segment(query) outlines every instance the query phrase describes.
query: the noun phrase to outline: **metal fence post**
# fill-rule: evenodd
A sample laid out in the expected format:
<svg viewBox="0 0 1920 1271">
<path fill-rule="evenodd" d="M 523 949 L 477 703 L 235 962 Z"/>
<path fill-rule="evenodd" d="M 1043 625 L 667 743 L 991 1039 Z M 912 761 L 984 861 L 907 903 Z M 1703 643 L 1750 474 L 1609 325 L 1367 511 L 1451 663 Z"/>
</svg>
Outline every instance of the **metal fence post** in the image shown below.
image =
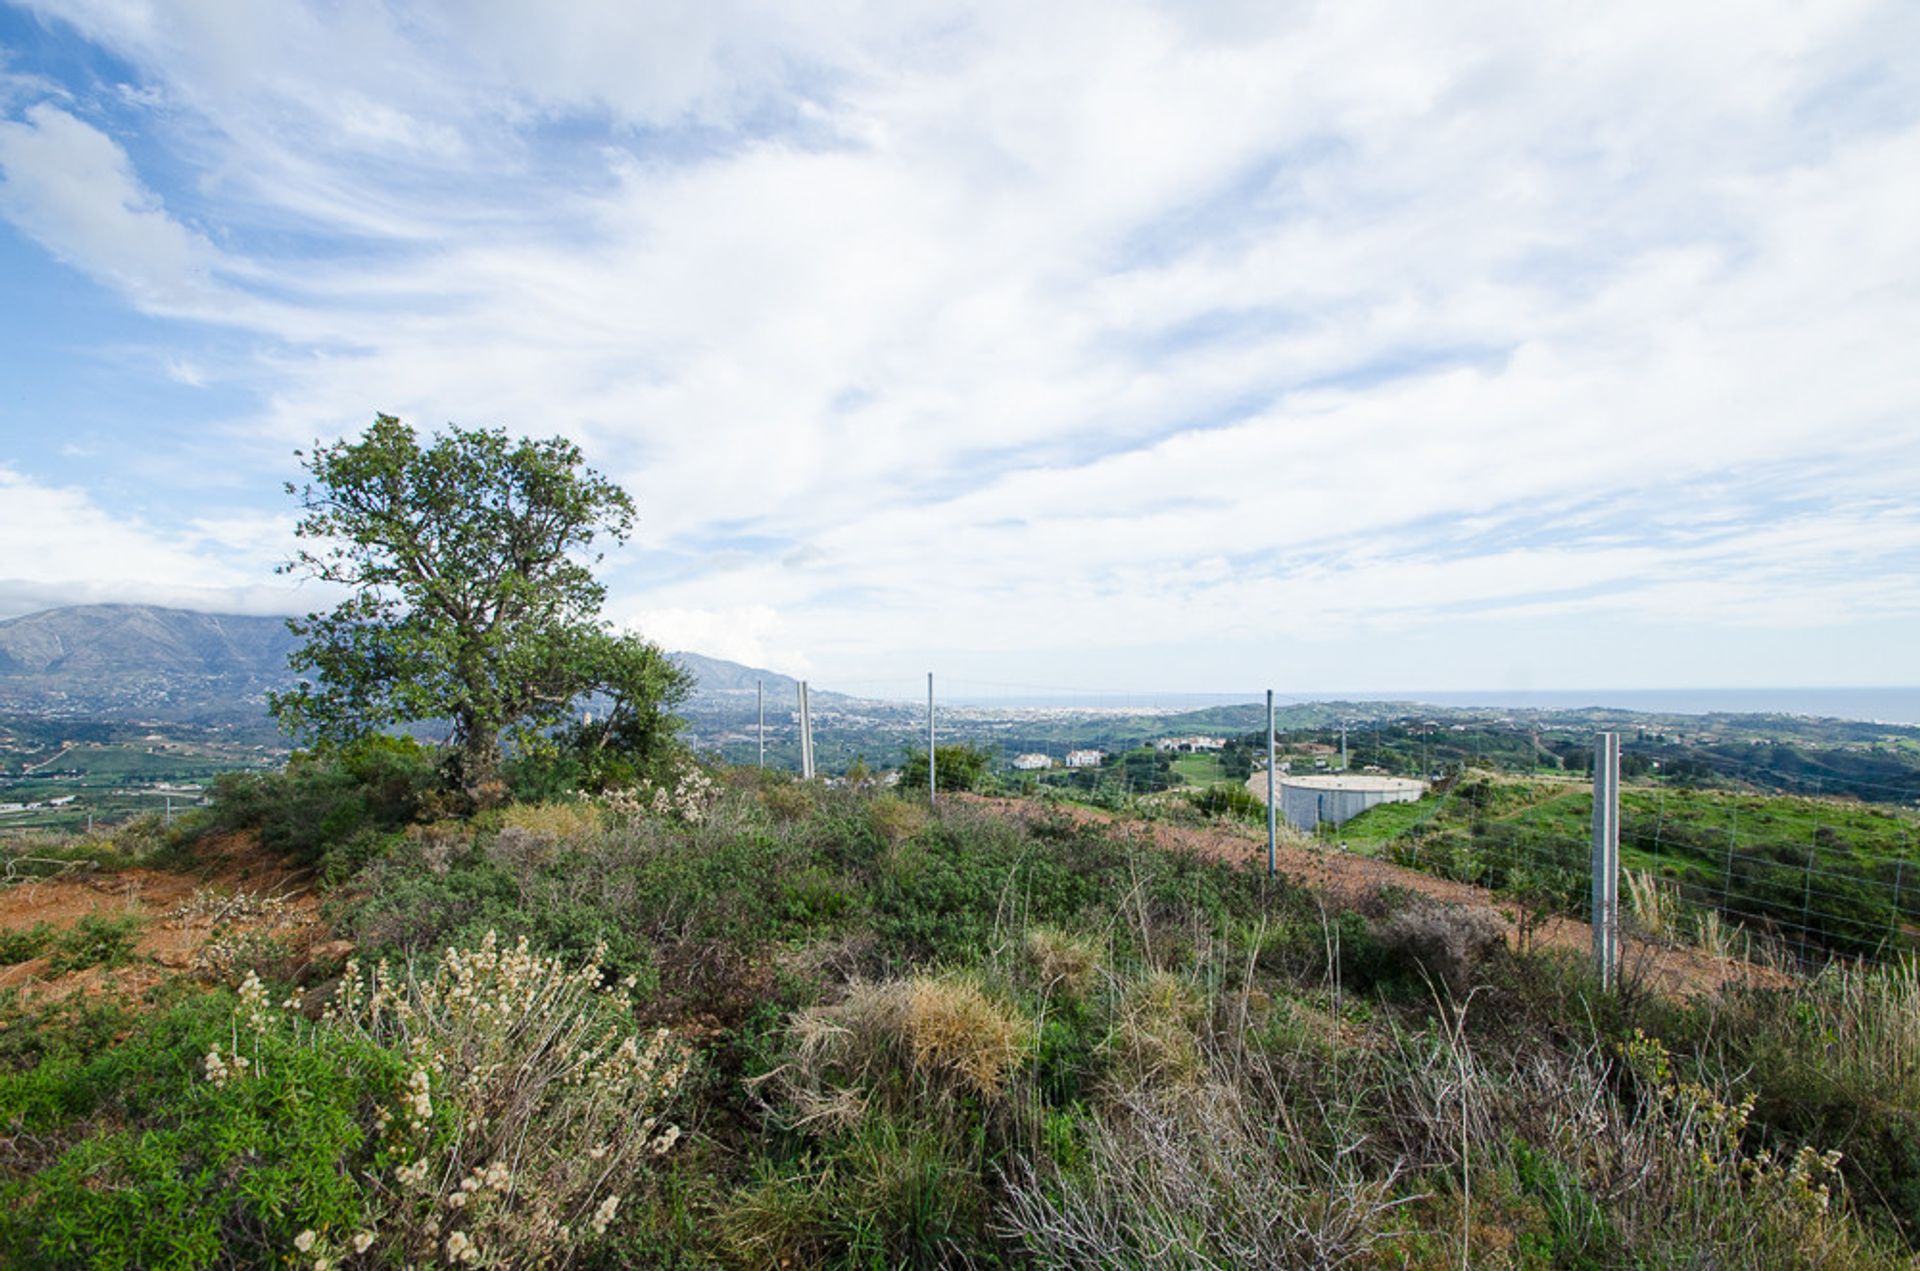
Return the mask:
<svg viewBox="0 0 1920 1271">
<path fill-rule="evenodd" d="M 1619 957 L 1618 932 L 1619 812 L 1619 734 L 1599 733 L 1595 746 L 1592 840 L 1592 926 L 1594 958 L 1603 989 L 1611 989 L 1615 982 Z"/>
<path fill-rule="evenodd" d="M 1277 835 L 1276 775 L 1275 768 L 1276 750 L 1274 692 L 1269 688 L 1267 695 L 1267 828 L 1268 847 L 1267 860 L 1269 879 L 1276 874 Z"/>
<path fill-rule="evenodd" d="M 929 792 L 930 805 L 937 801 L 936 762 L 934 699 L 934 682 L 933 673 L 929 672 L 927 677 L 928 693 L 928 742 Z"/>
<path fill-rule="evenodd" d="M 802 779 L 809 780 L 814 777 L 814 759 L 811 728 L 808 686 L 807 681 L 798 681 L 798 695 L 800 718 Z"/>
</svg>

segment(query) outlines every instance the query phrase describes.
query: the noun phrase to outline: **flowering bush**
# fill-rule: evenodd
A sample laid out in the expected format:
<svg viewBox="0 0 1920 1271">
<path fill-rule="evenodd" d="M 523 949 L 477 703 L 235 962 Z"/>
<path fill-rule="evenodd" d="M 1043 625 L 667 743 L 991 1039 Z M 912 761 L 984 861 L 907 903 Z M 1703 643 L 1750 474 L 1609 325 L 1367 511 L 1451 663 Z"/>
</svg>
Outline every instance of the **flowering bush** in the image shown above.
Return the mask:
<svg viewBox="0 0 1920 1271">
<path fill-rule="evenodd" d="M 695 767 L 688 767 L 669 783 L 657 785 L 645 779 L 631 789 L 610 791 L 603 797 L 608 808 L 617 814 L 627 816 L 649 815 L 672 818 L 687 824 L 700 824 L 719 797 L 719 787 L 705 772 Z"/>
<path fill-rule="evenodd" d="M 679 1128 L 662 1122 L 662 1109 L 687 1072 L 686 1055 L 664 1029 L 641 1033 L 621 1000 L 632 980 L 609 986 L 597 958 L 576 969 L 530 950 L 525 939 L 508 949 L 490 932 L 475 949 L 448 949 L 431 975 L 420 979 L 381 964 L 366 975 L 353 963 L 321 1026 L 350 1032 L 407 1057 L 405 1088 L 374 1112 L 376 1140 L 367 1221 L 357 1230 L 315 1233 L 316 1262 L 377 1247 L 382 1256 L 415 1263 L 469 1266 L 563 1266 L 604 1234 L 643 1172 L 679 1140 Z"/>
<path fill-rule="evenodd" d="M 21 1185 L 0 1188 L 0 1261 L 12 1265 L 289 1265 L 320 1271 L 359 1266 L 562 1267 L 595 1249 L 653 1167 L 682 1137 L 662 1114 L 688 1069 L 685 1051 L 665 1030 L 641 1030 L 624 998 L 632 981 L 610 983 L 596 960 L 576 968 L 489 935 L 474 947 L 448 949 L 424 976 L 383 964 L 366 971 L 352 964 L 333 1003 L 317 1023 L 299 1017 L 250 972 L 232 995 L 211 993 L 160 1021 L 136 1045 L 52 1068 L 10 1086 L 0 1074 L 0 1123 L 32 1129 L 57 1110 L 84 1109 L 105 1090 L 127 1091 L 116 1118 L 150 1120 L 64 1147 Z"/>
</svg>

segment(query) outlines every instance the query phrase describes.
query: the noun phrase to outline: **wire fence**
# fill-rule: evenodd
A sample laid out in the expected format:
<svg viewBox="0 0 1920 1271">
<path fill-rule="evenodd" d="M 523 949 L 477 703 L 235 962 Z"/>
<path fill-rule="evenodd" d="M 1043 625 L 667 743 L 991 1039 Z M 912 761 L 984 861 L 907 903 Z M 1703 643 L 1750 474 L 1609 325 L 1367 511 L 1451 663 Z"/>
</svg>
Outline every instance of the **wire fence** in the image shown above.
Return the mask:
<svg viewBox="0 0 1920 1271">
<path fill-rule="evenodd" d="M 1819 773 L 1770 771 L 1763 763 L 1695 753 L 1689 762 L 1731 784 L 1767 780 L 1808 795 L 1809 813 L 1789 828 L 1741 813 L 1763 796 L 1717 792 L 1725 824 L 1707 818 L 1698 793 L 1653 771 L 1626 787 L 1620 819 L 1622 927 L 1634 939 L 1703 948 L 1712 954 L 1816 965 L 1835 958 L 1886 960 L 1920 949 L 1920 829 L 1911 810 L 1889 804 L 1867 810 L 1836 804 L 1823 819 Z M 1435 711 L 1428 751 L 1459 751 L 1463 761 L 1451 767 L 1386 736 L 1389 704 L 1338 707 L 1301 695 L 1278 695 L 1281 732 L 1291 734 L 1288 777 L 1360 769 L 1427 779 L 1433 787 L 1416 809 L 1398 813 L 1385 836 L 1348 835 L 1342 827 L 1322 827 L 1327 846 L 1342 845 L 1549 912 L 1589 920 L 1593 880 L 1591 760 L 1562 736 L 1550 751 L 1536 730 L 1529 741 L 1538 768 L 1501 753 L 1506 782 L 1477 774 L 1483 747 L 1499 744 L 1469 729 L 1458 746 L 1446 712 Z M 1210 811 L 1265 816 L 1257 804 L 1223 794 L 1208 803 L 1205 787 L 1238 787 L 1250 798 L 1261 795 L 1264 743 L 1245 745 L 1249 733 L 1264 733 L 1263 690 L 1241 694 L 1159 691 L 935 675 L 932 734 L 940 745 L 961 740 L 990 751 L 1005 783 L 1127 807 L 1183 789 Z M 839 695 L 813 693 L 814 726 L 832 738 L 838 728 L 895 751 L 860 758 L 881 764 L 927 746 L 927 680 L 921 675 L 835 683 Z M 1847 777 L 1845 788 L 1910 800 L 1913 787 Z M 1863 814 L 1888 820 L 1871 835 L 1856 832 Z M 820 751 L 825 772 L 843 746 L 831 740 Z M 1531 777 L 1538 788 L 1516 804 L 1511 790 Z M 1522 726 L 1513 728 L 1518 755 L 1529 753 Z M 1300 744 L 1296 735 L 1309 730 L 1322 741 Z M 1128 722 L 1124 737 L 1102 723 Z M 1224 753 L 1236 763 L 1207 764 Z M 784 748 L 769 740 L 770 760 Z"/>
</svg>

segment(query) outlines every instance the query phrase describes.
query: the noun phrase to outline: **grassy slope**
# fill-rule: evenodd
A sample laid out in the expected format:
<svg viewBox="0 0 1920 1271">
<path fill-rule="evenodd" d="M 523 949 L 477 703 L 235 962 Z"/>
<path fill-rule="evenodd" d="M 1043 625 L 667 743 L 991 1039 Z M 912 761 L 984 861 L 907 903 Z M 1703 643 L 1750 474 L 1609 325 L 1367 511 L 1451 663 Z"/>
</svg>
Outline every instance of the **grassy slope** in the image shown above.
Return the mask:
<svg viewBox="0 0 1920 1271">
<path fill-rule="evenodd" d="M 1225 779 L 1217 754 L 1181 754 L 1173 760 L 1173 769 L 1182 775 L 1190 785 L 1203 787 Z"/>
<path fill-rule="evenodd" d="M 1865 951 L 1886 937 L 1904 939 L 1902 928 L 1920 909 L 1920 889 L 1907 885 L 1920 875 L 1920 822 L 1908 811 L 1844 800 L 1746 794 L 1637 784 L 1622 793 L 1622 863 L 1663 879 L 1692 903 L 1722 908 L 1739 920 L 1775 923 L 1789 937 Z M 1590 839 L 1591 787 L 1578 779 L 1498 777 L 1472 774 L 1449 791 L 1414 804 L 1375 807 L 1339 829 L 1339 837 L 1357 850 L 1385 853 L 1444 872 L 1473 871 L 1505 860 L 1578 874 Z M 1578 905 L 1578 887 L 1564 888 L 1571 904 Z"/>
<path fill-rule="evenodd" d="M 1711 1255 L 1725 1265 L 1885 1266 L 1919 1221 L 1920 997 L 1910 982 L 1849 980 L 1691 1005 L 1593 989 L 1574 964 L 1510 954 L 1477 916 L 1405 908 L 1388 896 L 1333 914 L 1313 894 L 1058 818 L 1019 824 L 954 802 L 935 814 L 907 799 L 821 790 L 743 771 L 695 823 L 573 804 L 515 808 L 373 841 L 363 815 L 346 839 L 285 837 L 307 860 L 349 877 L 335 898 L 340 927 L 362 950 L 430 968 L 439 950 L 497 932 L 578 963 L 600 944 L 608 977 L 632 977 L 637 1022 L 675 1029 L 698 1057 L 670 1112 L 688 1136 L 630 1185 L 591 1263 L 671 1266 L 1300 1265 L 1351 1257 L 1361 1266 L 1686 1264 Z M 55 1238 L 154 1240 L 255 1266 L 282 1258 L 303 1229 L 335 1244 L 369 1221 L 334 1165 L 390 1182 L 398 1162 L 373 1150 L 372 1109 L 395 1104 L 405 1065 L 367 1038 L 275 1015 L 260 1031 L 261 1080 L 207 1091 L 200 1058 L 234 1029 L 231 996 L 183 983 L 137 1027 L 87 1011 L 56 1018 L 12 1011 L 0 1050 L 0 1116 L 23 1147 L 0 1163 L 0 1256 L 31 1266 Z M 288 778 L 227 815 L 270 822 L 283 805 L 308 829 L 352 791 L 293 789 Z M 1849 1198 L 1821 1205 L 1825 1168 L 1791 1158 L 1807 1141 L 1844 1150 Z M 248 1185 L 200 1193 L 182 1181 L 214 1159 Z M 515 1247 L 511 1225 L 495 1222 L 487 1251 L 510 1261 L 554 1244 Z M 517 1115 L 556 1145 L 569 1132 L 537 1101 Z M 420 1212 L 383 1211 L 379 1240 L 425 1230 Z M 1502 790 L 1508 814 L 1564 815 Z M 295 1087 L 297 1116 L 272 1113 Z M 115 1227 L 129 1202 L 145 1217 Z"/>
</svg>

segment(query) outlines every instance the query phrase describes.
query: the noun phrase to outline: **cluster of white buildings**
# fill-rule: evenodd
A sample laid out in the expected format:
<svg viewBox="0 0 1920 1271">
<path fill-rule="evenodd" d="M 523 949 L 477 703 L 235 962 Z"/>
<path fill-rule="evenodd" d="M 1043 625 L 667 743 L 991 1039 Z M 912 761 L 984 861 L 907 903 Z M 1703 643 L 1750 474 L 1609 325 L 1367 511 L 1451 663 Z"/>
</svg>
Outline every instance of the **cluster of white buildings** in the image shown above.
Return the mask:
<svg viewBox="0 0 1920 1271">
<path fill-rule="evenodd" d="M 1106 753 L 1097 749 L 1077 749 L 1068 751 L 1064 760 L 1064 767 L 1072 769 L 1096 768 L 1100 766 Z M 1051 769 L 1056 761 L 1045 753 L 1033 752 L 1016 755 L 1011 762 L 1013 769 L 1021 771 L 1038 771 Z"/>
<path fill-rule="evenodd" d="M 67 806 L 75 802 L 78 796 L 69 795 L 36 802 L 8 802 L 0 803 L 0 814 L 51 809 Z"/>
<path fill-rule="evenodd" d="M 1227 742 L 1226 738 L 1205 736 L 1190 736 L 1188 737 L 1165 737 L 1156 739 L 1153 743 L 1155 750 L 1164 753 L 1194 753 L 1225 750 Z"/>
</svg>

